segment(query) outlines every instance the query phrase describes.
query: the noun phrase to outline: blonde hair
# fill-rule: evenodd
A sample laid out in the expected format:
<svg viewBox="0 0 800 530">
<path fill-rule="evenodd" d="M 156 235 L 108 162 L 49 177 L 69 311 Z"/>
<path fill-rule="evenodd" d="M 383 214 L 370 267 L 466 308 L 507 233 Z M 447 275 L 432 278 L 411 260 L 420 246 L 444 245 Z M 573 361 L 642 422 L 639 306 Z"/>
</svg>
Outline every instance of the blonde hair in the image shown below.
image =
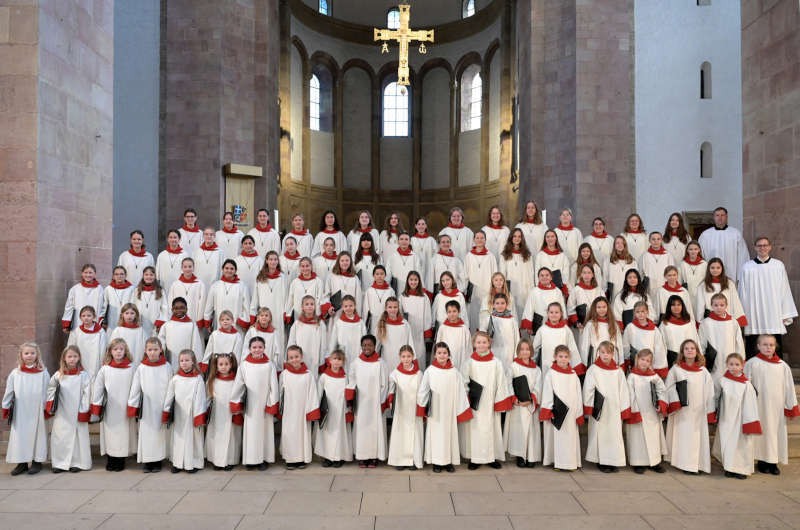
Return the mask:
<svg viewBox="0 0 800 530">
<path fill-rule="evenodd" d="M 336 359 L 344 361 L 346 356 L 344 352 L 340 349 L 336 349 L 332 351 L 328 357 L 330 359 Z"/>
<path fill-rule="evenodd" d="M 25 342 L 20 345 L 18 352 L 18 364 L 20 369 L 25 366 L 22 356 L 23 351 L 26 347 L 35 350 L 36 354 L 36 360 L 35 364 L 36 368 L 41 369 L 45 368 L 41 357 L 42 357 L 40 348 L 37 343 L 33 342 Z"/>
<path fill-rule="evenodd" d="M 61 374 L 64 374 L 68 369 L 66 365 L 65 358 L 67 353 L 71 352 L 75 352 L 78 356 L 78 362 L 76 367 L 80 370 L 79 371 L 83 369 L 81 359 L 81 354 L 80 350 L 77 345 L 69 345 L 62 350 L 59 362 L 59 370 Z"/>
<path fill-rule="evenodd" d="M 491 311 L 493 307 L 494 295 L 497 294 L 505 294 L 507 298 L 507 301 L 510 301 L 511 295 L 506 279 L 505 275 L 500 272 L 496 272 L 491 276 L 490 285 L 490 290 L 489 295 L 487 298 L 488 305 L 488 309 Z M 495 289 L 493 281 L 498 275 L 504 279 L 503 284 L 500 290 Z"/>
<path fill-rule="evenodd" d="M 650 349 L 646 348 L 643 348 L 636 353 L 634 361 L 637 366 L 640 358 L 643 358 L 648 357 L 653 358 L 653 353 Z"/>
<path fill-rule="evenodd" d="M 378 322 L 377 327 L 377 333 L 378 337 L 381 341 L 385 340 L 386 336 L 386 322 L 388 318 L 388 313 L 385 309 L 391 301 L 398 304 L 398 317 L 403 318 L 399 311 L 399 302 L 398 298 L 394 296 L 391 296 L 386 299 L 384 306 L 384 310 Z"/>
<path fill-rule="evenodd" d="M 731 353 L 726 356 L 726 365 L 729 360 L 730 360 L 734 358 L 738 360 L 739 360 L 743 365 L 745 361 L 743 357 L 740 353 L 734 352 L 735 353 Z"/>
<path fill-rule="evenodd" d="M 129 310 L 133 310 L 136 315 L 134 322 L 137 326 L 141 325 L 140 318 L 140 314 L 138 309 L 136 305 L 132 303 L 126 303 L 121 307 L 117 324 L 118 326 L 122 326 L 124 322 L 123 314 Z"/>
<path fill-rule="evenodd" d="M 597 358 L 599 358 L 599 353 L 601 349 L 607 350 L 613 357 L 616 353 L 617 348 L 613 343 L 607 340 L 604 340 L 598 344 L 597 351 Z"/>
<path fill-rule="evenodd" d="M 492 338 L 491 337 L 488 333 L 484 331 L 478 330 L 473 335 L 472 340 L 472 344 L 474 348 L 476 338 L 481 337 L 486 338 L 491 346 L 492 342 Z"/>
<path fill-rule="evenodd" d="M 228 316 L 235 325 L 235 319 L 233 313 L 229 310 L 224 310 L 219 313 L 218 320 L 221 324 L 221 319 L 226 316 Z"/>
<path fill-rule="evenodd" d="M 274 324 L 273 323 L 273 318 L 272 313 L 270 309 L 262 306 L 258 308 L 256 317 L 257 317 L 263 314 L 267 314 L 269 317 L 270 325 Z"/>
<path fill-rule="evenodd" d="M 633 310 L 635 314 L 637 309 L 642 308 L 644 308 L 648 313 L 648 317 L 650 316 L 649 313 L 649 309 L 646 302 L 642 301 L 639 301 L 634 304 Z"/>
<path fill-rule="evenodd" d="M 106 349 L 105 354 L 103 360 L 103 365 L 108 364 L 113 361 L 113 357 L 112 352 L 113 348 L 120 344 L 124 345 L 125 357 L 128 361 L 132 361 L 132 356 L 129 348 L 127 343 L 124 339 L 120 338 L 114 338 L 109 344 Z"/>
</svg>

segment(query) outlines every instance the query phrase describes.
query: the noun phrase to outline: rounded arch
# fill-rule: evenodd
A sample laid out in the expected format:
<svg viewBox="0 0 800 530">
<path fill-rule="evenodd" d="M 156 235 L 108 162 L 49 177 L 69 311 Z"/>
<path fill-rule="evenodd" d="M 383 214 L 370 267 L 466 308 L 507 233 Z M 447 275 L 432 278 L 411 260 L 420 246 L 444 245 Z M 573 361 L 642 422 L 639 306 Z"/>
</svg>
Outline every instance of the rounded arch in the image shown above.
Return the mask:
<svg viewBox="0 0 800 530">
<path fill-rule="evenodd" d="M 360 69 L 366 72 L 370 79 L 373 89 L 377 84 L 378 76 L 370 64 L 365 60 L 358 58 L 348 59 L 342 66 L 340 79 L 343 79 L 346 72 L 351 69 L 356 68 Z"/>
<path fill-rule="evenodd" d="M 307 49 L 301 39 L 296 36 L 292 36 L 291 42 L 295 47 L 301 56 L 304 62 L 307 62 L 309 57 Z"/>
<path fill-rule="evenodd" d="M 420 80 L 423 81 L 426 74 L 436 68 L 443 68 L 449 73 L 451 84 L 454 78 L 454 70 L 450 62 L 443 58 L 432 58 L 424 63 L 420 68 L 419 73 Z"/>
<path fill-rule="evenodd" d="M 480 54 L 476 51 L 472 51 L 462 56 L 456 64 L 455 69 L 455 79 L 460 80 L 463 73 L 465 69 L 471 65 L 476 64 L 479 66 L 482 66 L 483 60 Z"/>
<path fill-rule="evenodd" d="M 488 66 L 491 62 L 494 57 L 495 53 L 500 49 L 500 43 L 499 39 L 494 39 L 488 46 L 484 54 L 484 64 Z"/>
<path fill-rule="evenodd" d="M 340 71 L 338 64 L 334 58 L 326 52 L 320 51 L 316 51 L 310 57 L 309 61 L 313 69 L 314 66 L 321 65 L 329 71 L 332 77 L 334 82 L 338 79 Z"/>
</svg>

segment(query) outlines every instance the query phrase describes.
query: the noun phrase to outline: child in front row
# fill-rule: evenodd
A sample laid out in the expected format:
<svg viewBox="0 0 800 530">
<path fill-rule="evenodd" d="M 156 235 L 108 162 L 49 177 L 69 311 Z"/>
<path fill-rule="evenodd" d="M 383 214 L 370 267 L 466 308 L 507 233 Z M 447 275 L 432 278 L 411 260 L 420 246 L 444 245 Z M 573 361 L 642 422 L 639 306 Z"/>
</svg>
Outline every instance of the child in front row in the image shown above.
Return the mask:
<svg viewBox="0 0 800 530">
<path fill-rule="evenodd" d="M 69 345 L 62 352 L 58 370 L 51 378 L 48 386 L 46 412 L 54 416 L 51 434 L 51 464 L 54 473 L 60 473 L 68 470 L 72 473 L 91 469 L 92 463 L 88 424 L 90 417 L 91 376 L 82 368 L 80 351 L 75 345 Z"/>
<path fill-rule="evenodd" d="M 436 335 L 436 343 L 445 342 L 448 346 L 449 357 L 454 367 L 458 370 L 473 351 L 471 337 L 468 327 L 461 318 L 460 312 L 461 306 L 456 300 L 450 300 L 445 305 L 447 314 L 447 318 L 438 329 Z"/>
<path fill-rule="evenodd" d="M 11 472 L 12 477 L 23 473 L 36 474 L 41 470 L 41 465 L 47 458 L 47 434 L 44 411 L 47 399 L 47 390 L 50 376 L 42 361 L 39 346 L 32 342 L 26 342 L 20 346 L 18 354 L 18 363 L 8 376 L 2 402 L 2 418 L 6 421 L 13 412 L 10 424 L 10 432 L 6 454 L 6 463 L 17 464 Z"/>
<path fill-rule="evenodd" d="M 584 424 L 583 403 L 580 381 L 571 364 L 571 349 L 562 343 L 555 348 L 553 366 L 544 374 L 539 418 L 543 423 L 543 466 L 553 465 L 555 469 L 566 470 L 574 470 L 581 467 L 581 452 L 578 426 Z M 558 430 L 553 423 L 556 396 L 567 408 L 563 422 Z"/>
<path fill-rule="evenodd" d="M 341 467 L 344 461 L 352 461 L 353 455 L 351 432 L 351 424 L 353 420 L 353 414 L 348 408 L 345 398 L 346 378 L 344 367 L 346 356 L 343 351 L 336 349 L 328 356 L 328 365 L 318 380 L 318 392 L 321 402 L 324 395 L 327 406 L 327 414 L 324 421 L 318 422 L 314 437 L 314 453 L 322 457 L 322 467 Z"/>
<path fill-rule="evenodd" d="M 172 463 L 172 473 L 179 473 L 182 469 L 192 474 L 204 467 L 204 444 L 203 427 L 206 422 L 207 402 L 204 381 L 198 368 L 194 351 L 185 350 L 179 353 L 179 370 L 172 378 L 168 386 L 163 409 L 162 423 L 171 423 L 171 444 L 170 459 Z"/>
<path fill-rule="evenodd" d="M 758 471 L 762 473 L 781 474 L 777 463 L 788 464 L 788 442 L 786 421 L 800 416 L 794 383 L 790 367 L 776 355 L 776 339 L 771 335 L 760 335 L 757 342 L 758 354 L 746 362 L 744 372 L 757 392 L 758 411 L 763 434 L 755 439 L 755 455 Z"/>
<path fill-rule="evenodd" d="M 81 352 L 82 365 L 82 369 L 86 371 L 93 380 L 102 363 L 102 359 L 107 347 L 107 338 L 106 333 L 100 324 L 96 322 L 96 316 L 95 309 L 91 306 L 86 305 L 80 309 L 80 315 L 81 325 L 75 328 L 70 332 L 67 345 L 74 346 Z"/>
<path fill-rule="evenodd" d="M 518 377 L 525 377 L 529 392 L 529 399 L 520 400 L 518 396 L 511 411 L 506 414 L 504 429 L 504 446 L 509 454 L 516 457 L 517 467 L 534 467 L 536 462 L 540 462 L 542 457 L 540 421 L 536 413 L 540 399 L 542 387 L 542 379 L 541 370 L 533 360 L 533 347 L 528 339 L 523 339 L 517 345 L 514 360 L 510 368 L 510 376 L 512 380 Z"/>
<path fill-rule="evenodd" d="M 242 429 L 243 417 L 241 413 L 232 413 L 229 406 L 234 384 L 237 368 L 236 357 L 230 353 L 217 355 L 211 366 L 206 386 L 209 402 L 208 421 L 205 442 L 205 454 L 208 461 L 213 464 L 215 469 L 229 471 L 241 460 Z"/>
<path fill-rule="evenodd" d="M 386 427 L 384 413 L 388 389 L 388 371 L 384 361 L 376 351 L 376 338 L 368 334 L 361 338 L 362 353 L 350 364 L 346 392 L 346 398 L 355 413 L 352 431 L 354 455 L 359 462 L 359 468 L 376 468 L 378 460 L 385 460 L 387 451 Z"/>
<path fill-rule="evenodd" d="M 635 473 L 643 474 L 647 468 L 658 473 L 664 473 L 664 469 L 661 465 L 662 455 L 666 454 L 666 441 L 661 420 L 667 415 L 667 403 L 666 388 L 662 379 L 651 368 L 653 356 L 652 351 L 646 348 L 638 351 L 635 357 L 635 363 L 627 379 L 631 408 L 631 415 L 626 421 L 626 437 L 628 446 L 628 460 Z M 656 403 L 654 403 L 653 389 L 655 392 Z"/>
<path fill-rule="evenodd" d="M 420 416 L 416 407 L 418 391 L 422 377 L 422 373 L 416 360 L 413 349 L 410 345 L 405 345 L 400 348 L 399 353 L 400 364 L 390 373 L 387 402 L 393 411 L 388 458 L 388 464 L 402 470 L 423 467 L 423 451 L 424 439 L 423 422 L 424 408 Z"/>
<path fill-rule="evenodd" d="M 288 470 L 303 469 L 311 462 L 313 456 L 312 449 L 312 421 L 320 419 L 319 397 L 317 390 L 316 373 L 312 373 L 303 361 L 303 351 L 301 347 L 296 345 L 292 345 L 287 348 L 287 358 L 279 378 L 280 398 L 280 415 L 282 422 L 280 444 L 280 450 Z"/>
<path fill-rule="evenodd" d="M 725 362 L 727 370 L 722 377 L 715 382 L 715 401 L 719 404 L 718 417 L 719 421 L 711 453 L 723 466 L 725 476 L 730 478 L 745 479 L 754 472 L 754 438 L 763 434 L 759 420 L 757 399 L 755 390 L 743 373 L 744 361 L 742 354 L 731 353 L 726 356 Z"/>
</svg>

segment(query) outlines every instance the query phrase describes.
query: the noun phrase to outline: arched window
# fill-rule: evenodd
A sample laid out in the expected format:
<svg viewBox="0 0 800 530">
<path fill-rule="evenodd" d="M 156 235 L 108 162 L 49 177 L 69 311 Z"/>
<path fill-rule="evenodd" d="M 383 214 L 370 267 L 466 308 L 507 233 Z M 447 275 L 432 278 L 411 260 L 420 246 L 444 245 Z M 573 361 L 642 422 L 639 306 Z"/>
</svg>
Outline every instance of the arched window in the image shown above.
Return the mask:
<svg viewBox="0 0 800 530">
<path fill-rule="evenodd" d="M 701 145 L 700 152 L 700 178 L 712 178 L 712 164 L 713 160 L 712 155 L 712 146 L 710 142 L 705 142 Z"/>
<path fill-rule="evenodd" d="M 319 79 L 316 75 L 312 75 L 310 83 L 310 130 L 320 131 L 320 84 Z"/>
<path fill-rule="evenodd" d="M 331 132 L 333 128 L 333 78 L 331 72 L 322 64 L 317 63 L 312 65 L 311 72 L 311 77 L 309 83 L 309 129 L 313 131 Z"/>
<path fill-rule="evenodd" d="M 462 9 L 462 18 L 467 18 L 473 16 L 475 13 L 475 0 L 463 0 Z"/>
<path fill-rule="evenodd" d="M 400 26 L 400 12 L 398 8 L 394 7 L 389 10 L 387 16 L 387 29 L 398 29 Z"/>
<path fill-rule="evenodd" d="M 482 99 L 483 91 L 479 65 L 471 65 L 464 70 L 461 79 L 461 128 L 462 132 L 479 129 L 481 127 L 482 107 Z"/>
<path fill-rule="evenodd" d="M 711 65 L 708 61 L 701 64 L 700 79 L 700 95 L 701 99 L 711 99 L 712 95 L 712 83 L 711 72 L 712 74 Z"/>
<path fill-rule="evenodd" d="M 319 4 L 318 11 L 321 14 L 326 15 L 330 15 L 330 9 L 329 5 L 331 0 L 319 0 Z"/>
<path fill-rule="evenodd" d="M 390 137 L 409 137 L 409 92 L 407 88 L 400 85 L 395 81 L 386 85 L 383 92 L 383 136 Z"/>
</svg>

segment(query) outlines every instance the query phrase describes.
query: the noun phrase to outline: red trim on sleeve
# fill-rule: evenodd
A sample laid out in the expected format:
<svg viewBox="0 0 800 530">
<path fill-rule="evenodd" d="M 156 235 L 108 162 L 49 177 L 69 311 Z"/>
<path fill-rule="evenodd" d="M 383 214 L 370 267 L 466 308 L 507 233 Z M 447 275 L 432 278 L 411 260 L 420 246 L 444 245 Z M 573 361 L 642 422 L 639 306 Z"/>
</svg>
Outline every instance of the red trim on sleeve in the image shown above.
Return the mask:
<svg viewBox="0 0 800 530">
<path fill-rule="evenodd" d="M 319 420 L 321 417 L 321 413 L 319 408 L 317 408 L 306 414 L 306 421 L 310 421 Z"/>
<path fill-rule="evenodd" d="M 345 416 L 346 422 L 347 423 L 353 423 L 354 419 L 354 416 L 352 412 L 346 412 Z"/>
<path fill-rule="evenodd" d="M 593 407 L 589 406 L 583 406 L 583 414 L 586 416 L 591 416 L 593 412 Z"/>
<path fill-rule="evenodd" d="M 760 421 L 756 420 L 756 421 L 748 423 L 743 424 L 742 430 L 743 434 L 763 434 L 761 426 Z"/>
<path fill-rule="evenodd" d="M 540 411 L 539 417 L 540 421 L 548 421 L 552 419 L 553 417 L 553 413 L 551 409 L 543 408 L 541 408 Z"/>
<path fill-rule="evenodd" d="M 642 422 L 642 418 L 641 413 L 637 412 L 635 413 L 631 413 L 628 418 L 625 419 L 625 423 L 630 424 L 637 424 Z"/>
<path fill-rule="evenodd" d="M 232 423 L 235 425 L 243 425 L 244 421 L 244 418 L 242 414 L 233 414 L 232 417 Z"/>
<path fill-rule="evenodd" d="M 632 413 L 630 407 L 626 408 L 626 409 L 621 411 L 621 419 L 624 420 L 631 418 Z"/>
<path fill-rule="evenodd" d="M 473 417 L 472 409 L 468 407 L 467 409 L 457 416 L 457 423 L 462 423 L 471 420 Z"/>
<path fill-rule="evenodd" d="M 578 318 L 577 314 L 573 314 L 568 317 L 569 323 L 572 325 L 576 324 L 578 322 Z"/>
<path fill-rule="evenodd" d="M 291 320 L 290 316 L 289 316 L 285 313 L 284 312 L 283 317 L 284 323 L 288 325 L 289 323 L 290 325 Z"/>
<path fill-rule="evenodd" d="M 256 319 L 256 315 L 250 315 L 250 323 L 251 325 L 255 323 Z"/>
<path fill-rule="evenodd" d="M 138 407 L 127 406 L 127 417 L 131 418 L 132 417 L 136 417 L 138 411 Z"/>
<path fill-rule="evenodd" d="M 520 329 L 523 330 L 523 329 L 532 330 L 532 321 L 527 319 L 523 319 L 520 325 Z"/>
<path fill-rule="evenodd" d="M 2 410 L 2 419 L 8 419 L 10 409 L 4 408 Z"/>
<path fill-rule="evenodd" d="M 389 405 L 388 400 L 381 403 L 381 411 L 382 413 L 386 411 L 389 407 Z"/>
<path fill-rule="evenodd" d="M 512 409 L 515 400 L 514 396 L 510 396 L 494 404 L 494 412 L 504 412 Z"/>
<path fill-rule="evenodd" d="M 707 414 L 707 422 L 710 424 L 717 423 L 717 419 L 716 412 L 712 412 Z"/>
<path fill-rule="evenodd" d="M 587 369 L 583 363 L 579 363 L 581 364 L 576 365 L 573 369 L 577 375 L 583 375 L 585 374 Z"/>
<path fill-rule="evenodd" d="M 98 416 L 101 414 L 103 407 L 100 405 L 91 404 L 90 409 L 90 414 Z"/>
<path fill-rule="evenodd" d="M 160 328 L 164 325 L 165 321 L 161 320 L 156 320 L 154 324 L 154 325 L 156 328 Z"/>
<path fill-rule="evenodd" d="M 791 409 L 784 409 L 784 416 L 787 417 L 792 418 L 800 416 L 800 407 L 799 409 L 797 404 Z"/>
<path fill-rule="evenodd" d="M 585 423 L 584 416 L 578 416 L 576 420 L 577 425 L 582 425 Z"/>
<path fill-rule="evenodd" d="M 625 328 L 623 321 L 617 320 L 617 322 L 619 326 L 620 330 L 624 330 L 624 326 Z"/>
<path fill-rule="evenodd" d="M 208 370 L 208 364 L 203 362 L 200 362 L 199 365 L 201 372 L 206 373 Z"/>
<path fill-rule="evenodd" d="M 433 329 L 431 328 L 426 330 L 425 330 L 423 335 L 425 339 L 432 339 L 433 337 Z"/>
<path fill-rule="evenodd" d="M 265 407 L 265 413 L 275 416 L 278 416 L 279 410 L 279 405 L 278 403 L 274 404 L 275 405 Z"/>
<path fill-rule="evenodd" d="M 531 393 L 531 401 L 535 410 L 538 406 L 538 401 L 535 395 L 536 394 Z"/>
<path fill-rule="evenodd" d="M 348 401 L 352 401 L 355 397 L 355 389 L 346 389 L 345 392 L 345 399 Z"/>
<path fill-rule="evenodd" d="M 419 417 L 425 417 L 425 407 L 423 406 L 417 405 L 416 408 L 416 416 Z"/>
<path fill-rule="evenodd" d="M 663 379 L 665 379 L 666 378 L 668 374 L 669 368 L 665 367 L 663 368 L 654 369 L 654 371 L 657 375 Z"/>
<path fill-rule="evenodd" d="M 205 326 L 205 321 L 202 319 L 201 319 L 197 321 L 196 324 L 199 330 L 202 330 Z"/>
<path fill-rule="evenodd" d="M 748 325 L 748 321 L 745 315 L 743 315 L 736 319 L 740 327 L 745 327 Z"/>
<path fill-rule="evenodd" d="M 169 413 L 166 411 L 162 411 L 162 423 L 167 423 L 169 419 Z"/>
<path fill-rule="evenodd" d="M 243 405 L 239 402 L 229 402 L 229 408 L 231 413 L 234 414 L 241 413 L 244 409 Z"/>
<path fill-rule="evenodd" d="M 53 401 L 51 400 L 52 401 L 47 401 L 45 407 L 45 412 L 52 415 L 51 412 Z"/>
<path fill-rule="evenodd" d="M 67 320 L 63 320 L 61 321 L 62 329 L 69 330 L 71 327 L 72 322 Z"/>
<path fill-rule="evenodd" d="M 327 317 L 327 312 L 332 308 L 332 304 L 328 302 L 329 303 L 322 304 L 320 307 L 320 316 L 323 317 Z"/>
<path fill-rule="evenodd" d="M 560 289 L 563 294 L 565 299 L 568 299 L 569 295 L 569 291 L 567 286 L 566 285 L 562 285 L 562 288 Z"/>
<path fill-rule="evenodd" d="M 658 410 L 662 415 L 666 417 L 668 413 L 668 407 L 667 403 L 662 400 L 658 400 Z"/>
<path fill-rule="evenodd" d="M 89 422 L 90 418 L 90 413 L 88 412 L 82 412 L 84 413 L 79 412 L 78 415 L 78 422 L 82 422 L 85 423 Z"/>
<path fill-rule="evenodd" d="M 675 401 L 677 402 L 671 402 L 668 404 L 667 411 L 668 414 L 671 414 L 681 409 L 681 407 L 680 402 Z"/>
<path fill-rule="evenodd" d="M 245 321 L 241 319 L 237 318 L 237 325 L 246 331 L 250 326 L 250 325 L 249 321 Z"/>
<path fill-rule="evenodd" d="M 193 422 L 194 427 L 203 426 L 206 422 L 206 413 L 204 412 L 194 417 Z"/>
</svg>

